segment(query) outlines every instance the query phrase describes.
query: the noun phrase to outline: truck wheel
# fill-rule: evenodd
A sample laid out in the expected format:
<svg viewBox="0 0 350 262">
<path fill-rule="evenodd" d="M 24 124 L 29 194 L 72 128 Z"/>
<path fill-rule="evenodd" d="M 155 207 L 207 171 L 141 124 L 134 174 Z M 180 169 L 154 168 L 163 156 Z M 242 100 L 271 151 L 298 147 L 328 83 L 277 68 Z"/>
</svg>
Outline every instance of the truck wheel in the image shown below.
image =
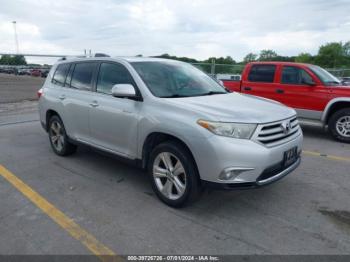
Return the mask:
<svg viewBox="0 0 350 262">
<path fill-rule="evenodd" d="M 346 108 L 335 112 L 330 118 L 329 123 L 329 130 L 332 136 L 337 140 L 343 142 L 350 143 L 350 108 Z"/>
<path fill-rule="evenodd" d="M 155 147 L 151 154 L 149 159 L 148 170 L 152 186 L 159 199 L 168 205 L 174 207 L 182 207 L 196 200 L 200 194 L 200 182 L 195 163 L 191 155 L 185 147 L 179 143 L 170 141 L 161 144 Z"/>
<path fill-rule="evenodd" d="M 69 140 L 65 130 L 64 125 L 62 121 L 58 116 L 55 115 L 50 118 L 49 123 L 49 129 L 48 131 L 50 143 L 53 150 L 57 155 L 61 156 L 65 156 L 70 155 L 76 152 L 77 146 L 69 142 Z"/>
</svg>

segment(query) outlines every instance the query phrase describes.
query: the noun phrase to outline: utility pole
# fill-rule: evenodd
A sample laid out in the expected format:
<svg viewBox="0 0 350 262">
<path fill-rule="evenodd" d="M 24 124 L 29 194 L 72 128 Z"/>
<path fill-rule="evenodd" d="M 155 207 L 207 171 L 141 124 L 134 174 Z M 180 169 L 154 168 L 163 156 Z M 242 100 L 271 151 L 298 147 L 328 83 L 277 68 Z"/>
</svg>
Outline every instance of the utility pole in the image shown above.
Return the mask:
<svg viewBox="0 0 350 262">
<path fill-rule="evenodd" d="M 17 34 L 16 21 L 11 22 L 13 23 L 14 31 L 15 42 L 16 50 L 17 55 L 19 52 L 19 46 Z"/>
<path fill-rule="evenodd" d="M 215 75 L 215 72 L 216 62 L 214 57 L 211 61 L 211 74 L 214 75 Z"/>
</svg>

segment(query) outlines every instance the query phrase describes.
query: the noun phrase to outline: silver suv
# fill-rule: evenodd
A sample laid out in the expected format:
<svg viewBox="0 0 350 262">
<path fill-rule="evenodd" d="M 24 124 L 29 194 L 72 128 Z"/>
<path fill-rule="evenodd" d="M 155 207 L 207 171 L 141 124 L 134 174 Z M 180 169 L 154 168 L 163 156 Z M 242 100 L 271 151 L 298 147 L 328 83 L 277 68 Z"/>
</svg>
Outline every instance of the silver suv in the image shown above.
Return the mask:
<svg viewBox="0 0 350 262">
<path fill-rule="evenodd" d="M 131 160 L 148 171 L 154 191 L 161 200 L 170 206 L 179 207 L 195 199 L 200 194 L 202 186 L 211 186 L 224 189 L 253 188 L 269 184 L 283 177 L 295 169 L 300 164 L 300 155 L 303 136 L 294 110 L 270 100 L 229 92 L 209 76 L 193 66 L 186 63 L 169 60 L 146 58 L 91 58 L 60 61 L 51 70 L 43 87 L 39 92 L 39 107 L 42 126 L 47 131 L 53 151 L 62 157 L 74 153 L 80 143 Z"/>
</svg>

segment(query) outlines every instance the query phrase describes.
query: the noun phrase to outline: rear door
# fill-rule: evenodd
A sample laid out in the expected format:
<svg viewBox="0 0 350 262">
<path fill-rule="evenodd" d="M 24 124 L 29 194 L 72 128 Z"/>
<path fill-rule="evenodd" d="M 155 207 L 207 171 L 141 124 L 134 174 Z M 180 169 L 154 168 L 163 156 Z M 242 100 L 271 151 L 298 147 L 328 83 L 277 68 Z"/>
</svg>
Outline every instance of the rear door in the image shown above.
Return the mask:
<svg viewBox="0 0 350 262">
<path fill-rule="evenodd" d="M 70 68 L 71 64 L 69 63 L 61 63 L 57 65 L 57 67 L 52 69 L 52 75 L 51 82 L 48 78 L 44 85 L 45 91 L 44 89 L 45 96 L 44 94 L 45 99 L 41 99 L 39 104 L 40 108 L 41 116 L 40 116 L 43 121 L 46 121 L 46 114 L 47 110 L 53 110 L 59 114 L 63 122 L 66 123 L 65 111 L 64 106 L 62 99 L 67 92 L 65 85 L 66 78 Z M 67 126 L 65 124 L 67 132 Z"/>
<path fill-rule="evenodd" d="M 91 142 L 89 123 L 89 112 L 91 101 L 93 101 L 94 94 L 92 91 L 94 85 L 96 70 L 98 63 L 96 62 L 79 62 L 72 65 L 65 84 L 68 89 L 66 92 L 62 93 L 61 98 L 64 105 L 66 122 L 64 123 L 71 137 L 82 142 Z"/>
<path fill-rule="evenodd" d="M 259 96 L 279 101 L 280 97 L 279 95 L 278 85 L 276 84 L 277 76 L 276 72 L 277 70 L 277 66 L 273 64 L 252 64 L 248 70 L 248 74 L 242 81 L 241 92 L 252 95 Z"/>
<path fill-rule="evenodd" d="M 113 62 L 101 62 L 96 83 L 96 91 L 94 99 L 89 102 L 96 105 L 90 109 L 90 125 L 91 135 L 93 139 L 93 143 L 108 150 L 111 150 L 125 156 L 132 158 L 136 154 L 137 148 L 137 129 L 139 116 L 139 112 L 142 102 L 124 98 L 115 97 L 111 95 L 111 89 L 116 84 L 130 84 L 134 86 L 137 94 L 136 85 L 131 75 L 125 66 L 119 63 Z"/>
</svg>

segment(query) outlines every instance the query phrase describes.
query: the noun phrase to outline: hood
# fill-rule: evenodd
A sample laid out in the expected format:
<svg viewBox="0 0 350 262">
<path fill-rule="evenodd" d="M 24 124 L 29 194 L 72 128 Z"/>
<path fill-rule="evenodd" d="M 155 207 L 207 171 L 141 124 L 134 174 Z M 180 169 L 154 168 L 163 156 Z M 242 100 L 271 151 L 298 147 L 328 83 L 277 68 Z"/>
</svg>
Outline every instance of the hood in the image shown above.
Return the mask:
<svg viewBox="0 0 350 262">
<path fill-rule="evenodd" d="M 168 103 L 178 106 L 183 109 L 200 113 L 206 117 L 206 120 L 226 122 L 251 123 L 267 123 L 282 120 L 296 115 L 296 112 L 292 109 L 272 100 L 235 93 L 228 94 L 180 98 L 168 98 Z"/>
</svg>

